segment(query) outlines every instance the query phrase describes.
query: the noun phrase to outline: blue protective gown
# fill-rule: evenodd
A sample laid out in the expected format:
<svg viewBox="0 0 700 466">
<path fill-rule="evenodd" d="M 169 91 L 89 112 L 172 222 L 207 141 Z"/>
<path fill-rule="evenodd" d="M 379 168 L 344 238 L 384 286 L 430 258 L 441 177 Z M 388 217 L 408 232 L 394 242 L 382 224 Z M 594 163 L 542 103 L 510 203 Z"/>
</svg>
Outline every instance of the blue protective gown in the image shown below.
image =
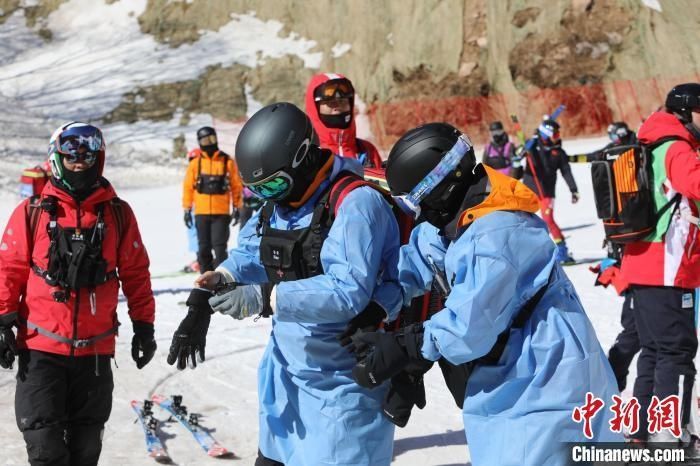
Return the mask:
<svg viewBox="0 0 700 466">
<path fill-rule="evenodd" d="M 572 421 L 573 408 L 583 405 L 588 391 L 605 401 L 605 406 L 593 419 L 594 441 L 622 441 L 622 435 L 611 433 L 608 426 L 613 395 L 618 393 L 615 378 L 573 286 L 555 259 L 555 249 L 543 221 L 533 214 L 524 212 L 496 211 L 475 220 L 457 240 L 450 242 L 440 235 L 435 227 L 424 223 L 413 230 L 409 244 L 401 248 L 400 259 L 400 279 L 408 299 L 430 289 L 433 278 L 427 255 L 444 271 L 453 288 L 443 309 L 426 322 L 422 353 L 427 359 L 436 360 L 441 356 L 455 364 L 471 361 L 489 353 L 501 332 L 508 328 L 520 309 L 553 275 L 549 287 L 523 328 L 511 329 L 507 345 L 497 365 L 478 365 L 469 379 L 463 411 L 466 436 L 474 466 L 566 465 L 568 452 L 562 442 L 584 442 L 583 425 Z"/>
<path fill-rule="evenodd" d="M 260 449 L 264 456 L 282 462 L 287 466 L 346 465 L 388 465 L 392 460 L 394 426 L 382 415 L 381 403 L 386 387 L 375 390 L 364 389 L 354 382 L 350 374 L 356 358 L 339 344 L 337 337 L 345 328 L 349 321 L 367 306 L 371 298 L 387 310 L 392 320 L 401 308 L 402 295 L 398 281 L 399 230 L 389 204 L 374 189 L 362 187 L 352 191 L 343 201 L 320 253 L 324 274 L 302 280 L 279 283 L 276 288 L 276 308 L 273 316 L 271 337 L 259 367 L 258 374 Z M 236 281 L 244 283 L 263 283 L 268 280 L 259 258 L 259 237 L 254 233 L 259 218 L 257 212 L 239 234 L 239 246 L 220 267 Z M 309 225 L 315 204 L 326 184 L 305 205 L 296 210 L 285 210 L 277 206 L 270 225 L 278 229 L 299 229 Z M 362 171 L 356 161 L 336 157 L 330 179 L 334 178 L 340 170 Z"/>
</svg>

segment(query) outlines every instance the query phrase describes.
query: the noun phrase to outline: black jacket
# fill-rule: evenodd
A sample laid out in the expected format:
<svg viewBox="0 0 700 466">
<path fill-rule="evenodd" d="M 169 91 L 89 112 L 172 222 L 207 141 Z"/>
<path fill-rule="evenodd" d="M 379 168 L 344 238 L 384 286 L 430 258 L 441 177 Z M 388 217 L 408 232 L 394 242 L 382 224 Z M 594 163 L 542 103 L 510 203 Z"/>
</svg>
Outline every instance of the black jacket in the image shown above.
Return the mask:
<svg viewBox="0 0 700 466">
<path fill-rule="evenodd" d="M 578 188 L 571 172 L 567 154 L 560 146 L 548 147 L 544 146 L 538 141 L 526 155 L 527 162 L 523 178 L 523 182 L 538 195 L 539 198 L 554 198 L 558 170 L 560 171 L 572 193 L 578 192 Z"/>
</svg>

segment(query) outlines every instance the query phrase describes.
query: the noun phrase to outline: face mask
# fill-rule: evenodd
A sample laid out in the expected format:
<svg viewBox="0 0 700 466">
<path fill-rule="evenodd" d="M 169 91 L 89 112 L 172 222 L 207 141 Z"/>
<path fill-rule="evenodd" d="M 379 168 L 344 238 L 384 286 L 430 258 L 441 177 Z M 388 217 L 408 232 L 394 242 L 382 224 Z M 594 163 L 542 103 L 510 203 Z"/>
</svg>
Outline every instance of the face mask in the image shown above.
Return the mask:
<svg viewBox="0 0 700 466">
<path fill-rule="evenodd" d="M 494 143 L 498 145 L 502 145 L 506 143 L 507 141 L 507 135 L 503 132 L 499 134 L 493 134 L 492 132 L 492 139 Z"/>
<path fill-rule="evenodd" d="M 214 155 L 218 149 L 218 145 L 214 144 L 216 145 L 199 146 L 204 152 L 210 156 Z"/>
<path fill-rule="evenodd" d="M 71 193 L 80 194 L 84 194 L 90 192 L 93 188 L 99 177 L 99 172 L 98 163 L 86 170 L 82 171 L 71 171 L 67 169 L 64 169 L 63 178 L 66 184 L 70 186 L 69 189 Z"/>
<path fill-rule="evenodd" d="M 420 213 L 420 217 L 441 230 L 450 223 L 455 217 L 459 210 L 469 185 L 468 179 L 460 180 L 452 175 L 443 182 L 443 186 L 438 185 L 438 187 L 430 193 L 420 205 L 421 209 Z"/>
<path fill-rule="evenodd" d="M 318 185 L 318 179 L 322 176 L 319 172 L 333 154 L 327 150 L 322 150 L 312 145 L 309 149 L 309 153 L 300 166 L 295 169 L 293 175 L 294 179 L 292 189 L 288 195 L 282 199 L 275 201 L 279 204 L 287 206 L 291 204 L 297 203 L 310 193 L 307 192 L 315 185 Z"/>
<path fill-rule="evenodd" d="M 326 115 L 320 114 L 319 117 L 325 126 L 330 128 L 343 129 L 347 129 L 350 125 L 352 121 L 352 112 L 346 112 L 341 114 L 333 115 Z"/>
</svg>

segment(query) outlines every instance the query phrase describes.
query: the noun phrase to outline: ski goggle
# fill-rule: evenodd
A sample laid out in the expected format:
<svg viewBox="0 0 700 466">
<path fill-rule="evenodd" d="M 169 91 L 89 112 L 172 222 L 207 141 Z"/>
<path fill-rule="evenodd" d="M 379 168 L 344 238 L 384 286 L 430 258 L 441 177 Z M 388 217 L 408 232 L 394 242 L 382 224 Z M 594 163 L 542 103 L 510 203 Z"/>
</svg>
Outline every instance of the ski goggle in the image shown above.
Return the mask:
<svg viewBox="0 0 700 466">
<path fill-rule="evenodd" d="M 608 131 L 609 137 L 613 142 L 617 142 L 628 135 L 628 131 L 624 127 L 620 127 L 618 128 L 609 128 Z"/>
<path fill-rule="evenodd" d="M 293 181 L 292 176 L 281 170 L 274 174 L 258 182 L 245 185 L 253 194 L 262 199 L 267 200 L 279 200 L 287 196 L 291 191 L 293 187 Z"/>
<path fill-rule="evenodd" d="M 217 140 L 217 136 L 212 134 L 213 135 L 207 135 L 202 137 L 198 139 L 200 146 L 205 146 L 216 145 L 218 141 Z"/>
<path fill-rule="evenodd" d="M 314 100 L 317 102 L 327 100 L 344 99 L 342 98 L 352 99 L 354 96 L 354 90 L 351 84 L 346 80 L 331 80 L 319 86 L 314 92 Z"/>
<path fill-rule="evenodd" d="M 549 139 L 553 141 L 558 141 L 560 138 L 560 133 L 559 129 L 548 125 L 540 125 L 538 129 L 539 134 L 544 138 Z"/>
<path fill-rule="evenodd" d="M 416 219 L 419 217 L 421 209 L 419 204 L 424 199 L 444 180 L 446 176 L 457 168 L 464 156 L 472 150 L 473 145 L 470 139 L 465 134 L 461 134 L 454 145 L 443 157 L 440 161 L 423 180 L 420 181 L 408 194 L 393 196 L 398 206 L 406 213 Z"/>
<path fill-rule="evenodd" d="M 80 162 L 83 162 L 90 166 L 94 164 L 99 156 L 100 152 L 104 150 L 104 142 L 101 131 L 96 127 L 89 125 L 71 127 L 63 131 L 54 141 L 53 150 L 61 155 L 67 162 L 72 164 Z"/>
<path fill-rule="evenodd" d="M 504 129 L 494 129 L 489 131 L 492 136 L 500 136 L 506 133 Z"/>
</svg>

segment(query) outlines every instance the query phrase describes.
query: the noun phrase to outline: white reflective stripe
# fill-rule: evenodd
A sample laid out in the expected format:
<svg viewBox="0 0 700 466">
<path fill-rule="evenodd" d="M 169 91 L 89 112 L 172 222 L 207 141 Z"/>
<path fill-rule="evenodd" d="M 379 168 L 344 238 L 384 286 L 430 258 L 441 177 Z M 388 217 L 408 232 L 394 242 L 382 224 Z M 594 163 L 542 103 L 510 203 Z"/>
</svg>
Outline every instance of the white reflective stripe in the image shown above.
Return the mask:
<svg viewBox="0 0 700 466">
<path fill-rule="evenodd" d="M 672 211 L 672 215 L 669 221 L 669 227 L 664 238 L 664 286 L 675 286 L 675 280 L 683 258 L 689 234 L 690 224 L 688 221 L 684 221 L 682 213 L 690 211 L 687 198 L 682 197 L 678 207 L 680 215 Z M 675 191 L 671 190 L 666 194 L 672 198 L 675 194 Z"/>
<path fill-rule="evenodd" d="M 689 213 L 683 213 L 682 216 L 685 220 L 694 225 L 699 226 L 700 226 L 700 218 L 696 217 Z"/>
</svg>

